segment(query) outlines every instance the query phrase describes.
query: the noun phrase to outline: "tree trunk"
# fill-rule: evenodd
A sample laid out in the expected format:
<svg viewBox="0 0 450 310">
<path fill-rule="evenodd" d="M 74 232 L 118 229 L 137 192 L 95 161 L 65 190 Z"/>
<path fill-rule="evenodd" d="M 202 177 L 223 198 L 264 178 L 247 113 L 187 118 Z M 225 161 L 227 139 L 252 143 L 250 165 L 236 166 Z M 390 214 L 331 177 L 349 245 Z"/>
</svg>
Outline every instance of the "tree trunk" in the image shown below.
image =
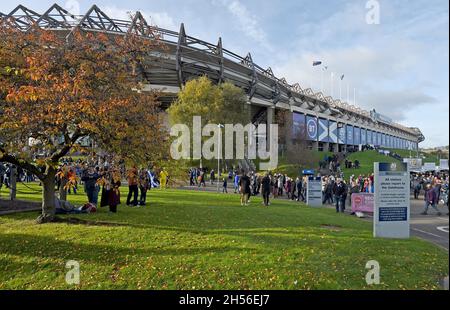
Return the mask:
<svg viewBox="0 0 450 310">
<path fill-rule="evenodd" d="M 66 191 L 65 187 L 68 182 L 68 180 L 66 176 L 62 177 L 59 190 L 59 199 L 65 201 L 67 200 L 67 189 Z"/>
<path fill-rule="evenodd" d="M 15 165 L 11 165 L 10 172 L 10 178 L 9 182 L 10 188 L 10 200 L 15 200 L 16 196 L 17 186 L 17 169 Z"/>
<path fill-rule="evenodd" d="M 47 223 L 53 221 L 55 214 L 55 176 L 56 172 L 53 168 L 49 168 L 46 177 L 42 181 L 43 190 L 42 203 L 42 213 L 36 220 L 38 224 Z"/>
</svg>

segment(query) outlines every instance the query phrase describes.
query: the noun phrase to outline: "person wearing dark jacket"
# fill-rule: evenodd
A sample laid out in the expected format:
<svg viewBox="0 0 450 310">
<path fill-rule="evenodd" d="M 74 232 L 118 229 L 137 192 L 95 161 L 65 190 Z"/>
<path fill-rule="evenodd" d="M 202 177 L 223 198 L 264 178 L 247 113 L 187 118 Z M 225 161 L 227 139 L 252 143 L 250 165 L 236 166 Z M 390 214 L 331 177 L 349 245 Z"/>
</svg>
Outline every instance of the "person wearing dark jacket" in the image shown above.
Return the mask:
<svg viewBox="0 0 450 310">
<path fill-rule="evenodd" d="M 247 206 L 248 205 L 248 201 L 251 193 L 250 186 L 250 182 L 251 182 L 250 178 L 246 175 L 244 171 L 242 169 L 242 175 L 239 180 L 239 191 L 241 195 L 241 205 L 244 206 L 244 205 Z"/>
<path fill-rule="evenodd" d="M 305 198 L 303 194 L 303 180 L 301 178 L 297 178 L 295 186 L 297 191 L 297 201 L 305 201 Z"/>
<path fill-rule="evenodd" d="M 83 174 L 82 178 L 80 179 L 84 182 L 85 186 L 85 190 L 88 198 L 89 203 L 91 203 L 97 206 L 98 196 L 98 190 L 99 186 L 97 185 L 97 181 L 100 177 L 100 176 L 95 170 L 93 166 L 90 166 Z"/>
<path fill-rule="evenodd" d="M 335 195 L 336 211 L 337 213 L 341 212 L 343 213 L 345 209 L 344 203 L 345 203 L 344 199 L 344 195 L 346 194 L 347 189 L 345 185 L 342 181 L 341 179 L 338 179 L 334 186 L 333 191 L 334 197 Z"/>
<path fill-rule="evenodd" d="M 261 190 L 263 198 L 263 202 L 265 206 L 269 206 L 270 204 L 269 200 L 271 189 L 271 180 L 268 173 L 263 178 L 261 182 Z"/>
<path fill-rule="evenodd" d="M 424 211 L 420 214 L 425 215 L 427 215 L 428 209 L 430 205 L 436 212 L 439 217 L 441 214 L 436 205 L 436 198 L 437 198 L 435 190 L 432 188 L 431 184 L 427 184 L 425 191 L 425 196 L 424 194 L 425 200 L 425 206 Z"/>
</svg>

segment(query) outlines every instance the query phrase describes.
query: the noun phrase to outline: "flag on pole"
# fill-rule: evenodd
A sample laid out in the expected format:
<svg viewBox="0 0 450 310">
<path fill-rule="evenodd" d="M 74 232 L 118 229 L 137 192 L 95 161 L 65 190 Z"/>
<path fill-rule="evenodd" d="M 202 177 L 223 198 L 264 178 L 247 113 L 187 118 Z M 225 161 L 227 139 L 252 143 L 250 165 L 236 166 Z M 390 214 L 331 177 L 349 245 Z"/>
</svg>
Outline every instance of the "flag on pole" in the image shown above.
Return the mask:
<svg viewBox="0 0 450 310">
<path fill-rule="evenodd" d="M 320 61 L 313 61 L 313 66 L 318 66 L 322 64 L 322 62 Z"/>
<path fill-rule="evenodd" d="M 340 78 L 342 81 L 344 79 L 345 75 L 343 74 Z"/>
</svg>

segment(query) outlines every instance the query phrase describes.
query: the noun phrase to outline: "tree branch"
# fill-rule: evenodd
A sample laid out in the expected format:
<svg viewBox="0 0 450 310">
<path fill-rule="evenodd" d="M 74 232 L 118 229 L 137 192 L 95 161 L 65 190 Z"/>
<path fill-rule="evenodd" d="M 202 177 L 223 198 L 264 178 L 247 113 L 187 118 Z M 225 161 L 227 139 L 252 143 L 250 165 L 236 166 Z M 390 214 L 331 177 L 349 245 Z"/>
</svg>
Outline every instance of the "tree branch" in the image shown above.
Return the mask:
<svg viewBox="0 0 450 310">
<path fill-rule="evenodd" d="M 3 155 L 0 156 L 0 162 L 7 162 L 22 168 L 32 173 L 37 176 L 41 181 L 45 178 L 45 174 L 41 172 L 39 168 L 28 162 L 22 161 L 11 155 L 4 153 L 4 150 L 0 149 Z"/>
</svg>

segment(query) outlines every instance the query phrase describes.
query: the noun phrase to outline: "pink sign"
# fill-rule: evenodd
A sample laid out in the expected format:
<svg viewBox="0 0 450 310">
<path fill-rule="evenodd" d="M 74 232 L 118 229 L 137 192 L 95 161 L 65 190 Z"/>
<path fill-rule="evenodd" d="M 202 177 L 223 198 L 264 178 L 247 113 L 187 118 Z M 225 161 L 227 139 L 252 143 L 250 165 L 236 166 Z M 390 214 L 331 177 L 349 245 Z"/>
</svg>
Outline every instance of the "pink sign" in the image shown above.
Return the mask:
<svg viewBox="0 0 450 310">
<path fill-rule="evenodd" d="M 364 212 L 373 213 L 374 207 L 374 194 L 368 193 L 352 193 L 351 198 L 352 212 Z"/>
</svg>

